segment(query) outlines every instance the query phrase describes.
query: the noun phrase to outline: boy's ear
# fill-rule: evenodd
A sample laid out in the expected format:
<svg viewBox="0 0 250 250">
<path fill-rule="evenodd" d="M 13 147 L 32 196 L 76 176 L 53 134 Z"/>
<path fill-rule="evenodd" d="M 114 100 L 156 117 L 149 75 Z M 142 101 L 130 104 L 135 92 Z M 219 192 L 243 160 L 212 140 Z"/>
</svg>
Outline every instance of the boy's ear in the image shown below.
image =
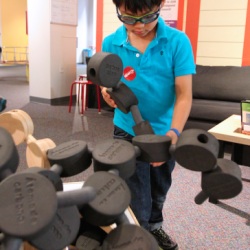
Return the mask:
<svg viewBox="0 0 250 250">
<path fill-rule="evenodd" d="M 167 0 L 162 0 L 161 9 L 163 7 L 166 1 Z"/>
</svg>

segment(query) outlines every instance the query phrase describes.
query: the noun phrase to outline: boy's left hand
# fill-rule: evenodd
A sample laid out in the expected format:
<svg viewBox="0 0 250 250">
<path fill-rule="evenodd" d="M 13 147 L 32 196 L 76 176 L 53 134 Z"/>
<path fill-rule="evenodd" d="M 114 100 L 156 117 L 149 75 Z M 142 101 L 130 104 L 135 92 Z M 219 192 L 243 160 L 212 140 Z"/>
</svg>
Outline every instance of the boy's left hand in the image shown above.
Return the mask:
<svg viewBox="0 0 250 250">
<path fill-rule="evenodd" d="M 156 162 L 158 163 L 155 162 L 153 163 L 149 163 L 154 167 L 158 167 L 165 163 L 166 162 Z"/>
<path fill-rule="evenodd" d="M 166 133 L 167 134 L 165 135 L 170 137 L 172 141 L 171 144 L 176 144 L 178 139 L 178 137 L 176 133 L 172 130 L 170 130 Z"/>
<path fill-rule="evenodd" d="M 178 140 L 178 136 L 177 135 L 174 131 L 170 130 L 166 133 L 166 136 L 169 136 L 172 140 L 172 144 L 176 144 L 177 140 Z M 158 162 L 156 163 L 149 163 L 154 167 L 158 167 L 162 165 L 162 164 L 166 162 Z"/>
</svg>

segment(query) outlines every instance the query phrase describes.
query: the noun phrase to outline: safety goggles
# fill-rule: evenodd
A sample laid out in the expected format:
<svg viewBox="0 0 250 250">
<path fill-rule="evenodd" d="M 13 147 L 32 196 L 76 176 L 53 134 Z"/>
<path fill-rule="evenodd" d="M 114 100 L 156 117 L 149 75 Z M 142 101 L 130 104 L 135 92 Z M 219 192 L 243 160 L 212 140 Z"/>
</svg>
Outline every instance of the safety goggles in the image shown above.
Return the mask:
<svg viewBox="0 0 250 250">
<path fill-rule="evenodd" d="M 120 15 L 118 9 L 119 8 L 116 8 L 117 12 L 117 15 L 121 22 L 122 22 L 126 24 L 134 25 L 135 23 L 140 22 L 146 24 L 150 23 L 154 21 L 159 17 L 161 6 L 160 6 L 157 12 L 155 12 L 149 13 L 140 17 L 135 17 L 127 15 Z"/>
</svg>

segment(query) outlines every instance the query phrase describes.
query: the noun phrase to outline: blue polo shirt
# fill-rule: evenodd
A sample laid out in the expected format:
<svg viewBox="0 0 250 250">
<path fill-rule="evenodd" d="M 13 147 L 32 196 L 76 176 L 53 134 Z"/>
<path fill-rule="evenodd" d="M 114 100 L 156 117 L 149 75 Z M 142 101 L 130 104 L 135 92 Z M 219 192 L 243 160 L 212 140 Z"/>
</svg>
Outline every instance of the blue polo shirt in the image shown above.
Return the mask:
<svg viewBox="0 0 250 250">
<path fill-rule="evenodd" d="M 163 19 L 159 16 L 156 35 L 143 54 L 131 45 L 128 39 L 126 29 L 124 25 L 118 28 L 116 32 L 105 38 L 102 44 L 102 51 L 117 54 L 122 59 L 123 65 L 123 69 L 130 67 L 135 70 L 136 77 L 132 80 L 127 80 L 123 77 L 128 74 L 123 74 L 121 81 L 125 83 L 133 92 L 137 97 L 139 102 L 138 106 L 143 119 L 149 121 L 156 134 L 163 135 L 170 129 L 172 120 L 174 106 L 176 97 L 175 90 L 175 77 L 195 73 L 195 65 L 191 45 L 189 40 L 185 33 L 166 25 Z M 122 113 L 119 109 L 115 109 L 114 124 L 130 134 L 135 135 L 132 128 L 135 124 L 131 112 L 127 114 Z"/>
</svg>

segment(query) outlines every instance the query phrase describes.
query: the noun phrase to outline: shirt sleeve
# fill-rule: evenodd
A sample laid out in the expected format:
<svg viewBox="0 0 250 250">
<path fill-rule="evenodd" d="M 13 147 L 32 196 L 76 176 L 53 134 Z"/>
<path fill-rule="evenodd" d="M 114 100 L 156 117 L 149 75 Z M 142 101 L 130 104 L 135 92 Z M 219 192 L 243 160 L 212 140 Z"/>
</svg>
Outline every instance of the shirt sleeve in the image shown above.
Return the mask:
<svg viewBox="0 0 250 250">
<path fill-rule="evenodd" d="M 100 49 L 104 52 L 110 52 L 108 50 L 108 46 L 109 42 L 107 37 L 103 39 L 105 40 L 102 41 L 102 49 Z"/>
<path fill-rule="evenodd" d="M 104 40 L 103 39 L 101 51 L 106 52 L 107 52 L 107 48 L 106 48 Z"/>
<path fill-rule="evenodd" d="M 179 40 L 177 44 L 176 49 L 174 55 L 174 73 L 175 77 L 181 76 L 183 75 L 194 74 L 196 73 L 194 60 L 192 48 L 191 44 L 189 39 L 185 33 L 181 33 L 178 38 Z"/>
</svg>

